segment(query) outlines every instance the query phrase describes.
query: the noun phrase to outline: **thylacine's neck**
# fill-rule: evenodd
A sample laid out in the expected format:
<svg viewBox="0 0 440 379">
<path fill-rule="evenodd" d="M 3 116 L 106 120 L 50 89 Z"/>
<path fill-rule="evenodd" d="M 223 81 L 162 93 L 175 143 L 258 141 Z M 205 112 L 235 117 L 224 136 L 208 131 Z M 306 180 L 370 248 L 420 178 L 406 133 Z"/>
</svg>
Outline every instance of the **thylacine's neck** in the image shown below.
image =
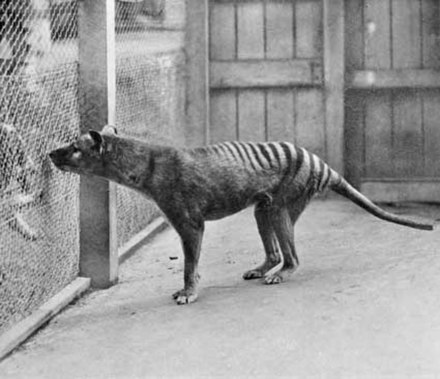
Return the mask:
<svg viewBox="0 0 440 379">
<path fill-rule="evenodd" d="M 112 136 L 106 137 L 107 146 L 105 154 L 103 155 L 104 173 L 107 179 L 114 181 L 117 183 L 141 192 L 151 197 L 155 197 L 154 194 L 156 192 L 159 182 L 164 180 L 170 173 L 169 167 L 173 166 L 179 151 L 173 147 L 149 144 L 142 141 Z"/>
</svg>

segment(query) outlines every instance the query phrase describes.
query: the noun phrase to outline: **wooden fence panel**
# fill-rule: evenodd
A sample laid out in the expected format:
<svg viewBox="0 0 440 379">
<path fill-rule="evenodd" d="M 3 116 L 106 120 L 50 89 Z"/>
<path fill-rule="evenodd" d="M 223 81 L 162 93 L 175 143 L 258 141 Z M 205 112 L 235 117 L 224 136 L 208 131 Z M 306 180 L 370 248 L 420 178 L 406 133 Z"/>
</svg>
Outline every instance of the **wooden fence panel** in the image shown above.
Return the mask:
<svg viewBox="0 0 440 379">
<path fill-rule="evenodd" d="M 399 190 L 411 181 L 411 188 L 424 188 L 421 196 L 435 197 L 431 192 L 438 177 L 438 169 L 433 167 L 438 159 L 438 107 L 440 100 L 440 6 L 438 0 L 245 0 L 210 0 L 210 62 L 211 142 L 236 137 L 249 140 L 273 139 L 293 141 L 319 154 L 338 170 L 342 170 L 345 162 L 347 167 L 345 174 L 362 188 L 386 199 L 384 191 Z M 227 117 L 220 110 L 226 106 Z"/>
<path fill-rule="evenodd" d="M 322 88 L 298 88 L 296 94 L 296 122 L 295 127 L 296 135 L 295 142 L 299 145 L 304 147 L 326 159 L 327 159 L 325 147 L 326 142 L 323 100 Z M 299 0 L 295 2 L 295 25 L 296 47 L 295 54 L 297 58 L 321 58 L 323 53 L 322 18 L 322 2 L 316 1 Z"/>
<path fill-rule="evenodd" d="M 278 2 L 272 3 L 268 2 L 266 5 L 266 19 L 265 23 L 266 33 L 266 59 L 292 59 L 294 56 L 295 47 L 294 32 L 294 9 L 293 2 Z"/>
<path fill-rule="evenodd" d="M 362 189 L 376 200 L 440 200 L 440 194 L 432 192 L 439 177 L 438 172 L 433 166 L 438 157 L 438 143 L 434 142 L 440 133 L 434 120 L 440 116 L 439 108 L 440 102 L 439 94 L 440 80 L 438 73 L 440 67 L 439 2 L 431 0 L 384 0 L 354 0 L 346 3 L 347 24 L 346 28 L 347 80 L 346 85 L 352 98 L 346 107 L 347 121 L 356 122 L 356 126 L 346 124 L 347 136 L 346 146 L 350 156 L 358 165 L 350 165 L 350 177 L 356 178 Z M 363 150 L 358 149 L 359 141 L 363 142 Z M 405 191 L 405 186 L 419 191 Z M 357 103 L 360 107 L 352 106 Z"/>
<path fill-rule="evenodd" d="M 325 129 L 322 87 L 323 82 L 321 65 L 322 47 L 322 6 L 320 0 L 279 1 L 239 1 L 215 0 L 210 2 L 210 45 L 211 127 L 211 141 L 217 141 L 233 134 L 229 132 L 235 128 L 238 137 L 242 140 L 282 140 L 303 142 L 309 148 L 325 155 Z M 219 110 L 226 102 L 231 110 L 235 98 L 235 120 L 235 126 L 222 126 L 225 133 L 214 130 L 226 120 Z"/>
<path fill-rule="evenodd" d="M 210 118 L 210 142 L 214 143 L 218 142 L 234 140 L 238 139 L 237 128 L 237 111 L 236 90 L 219 90 L 211 93 Z"/>
</svg>

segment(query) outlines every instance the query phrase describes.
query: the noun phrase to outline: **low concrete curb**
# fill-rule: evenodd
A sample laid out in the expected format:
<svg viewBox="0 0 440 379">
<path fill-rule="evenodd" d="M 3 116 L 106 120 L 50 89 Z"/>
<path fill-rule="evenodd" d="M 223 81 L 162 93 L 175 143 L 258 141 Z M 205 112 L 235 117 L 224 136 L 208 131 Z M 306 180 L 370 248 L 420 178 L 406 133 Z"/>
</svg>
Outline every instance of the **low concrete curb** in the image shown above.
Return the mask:
<svg viewBox="0 0 440 379">
<path fill-rule="evenodd" d="M 71 302 L 87 290 L 90 286 L 90 278 L 77 278 L 70 284 L 45 303 L 28 317 L 15 325 L 9 330 L 0 336 L 0 361 L 14 349 L 18 346 Z"/>
<path fill-rule="evenodd" d="M 167 228 L 168 224 L 163 217 L 158 217 L 145 228 L 133 237 L 125 244 L 120 248 L 118 256 L 119 260 L 119 264 L 121 264 L 130 257 L 142 246 L 147 243 L 158 234 Z"/>
<path fill-rule="evenodd" d="M 29 316 L 15 325 L 9 330 L 0 336 L 0 361 L 8 355 L 11 351 L 17 347 L 76 298 L 80 297 L 86 290 L 90 288 L 91 282 L 90 278 L 78 278 L 62 290 Z M 161 217 L 159 217 L 147 226 L 147 227 L 137 234 L 119 249 L 119 264 L 121 264 L 130 257 L 142 246 L 147 243 L 159 233 L 168 227 L 167 222 Z"/>
</svg>

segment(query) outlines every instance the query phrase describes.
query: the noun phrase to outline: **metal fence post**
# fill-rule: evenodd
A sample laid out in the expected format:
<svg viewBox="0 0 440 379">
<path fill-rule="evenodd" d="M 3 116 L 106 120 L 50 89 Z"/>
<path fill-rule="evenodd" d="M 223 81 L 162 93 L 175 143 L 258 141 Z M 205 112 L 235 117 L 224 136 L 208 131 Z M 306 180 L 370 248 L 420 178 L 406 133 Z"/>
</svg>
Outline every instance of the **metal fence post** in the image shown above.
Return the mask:
<svg viewBox="0 0 440 379">
<path fill-rule="evenodd" d="M 115 94 L 116 90 L 115 67 L 115 0 L 81 0 L 79 4 L 79 23 L 78 27 L 79 45 L 79 88 L 81 127 L 82 132 L 90 130 L 101 130 L 105 124 L 114 124 L 115 116 Z M 102 288 L 110 286 L 117 281 L 118 273 L 117 241 L 116 232 L 116 192 L 115 184 L 100 179 L 81 176 L 80 183 L 80 275 L 91 278 L 93 286 Z"/>
</svg>

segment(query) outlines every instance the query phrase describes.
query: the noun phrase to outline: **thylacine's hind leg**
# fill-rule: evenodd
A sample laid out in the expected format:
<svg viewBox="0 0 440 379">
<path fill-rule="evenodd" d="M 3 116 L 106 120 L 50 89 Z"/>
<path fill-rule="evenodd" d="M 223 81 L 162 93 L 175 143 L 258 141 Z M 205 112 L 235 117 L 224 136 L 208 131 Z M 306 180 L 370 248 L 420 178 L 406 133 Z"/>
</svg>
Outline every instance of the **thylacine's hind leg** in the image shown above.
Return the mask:
<svg viewBox="0 0 440 379">
<path fill-rule="evenodd" d="M 299 260 L 296 252 L 294 240 L 294 226 L 299 217 L 303 212 L 309 201 L 310 197 L 306 195 L 299 198 L 289 206 L 280 207 L 277 212 L 273 212 L 271 215 L 271 220 L 283 257 L 283 265 L 278 271 L 269 273 L 265 277 L 264 283 L 268 284 L 277 284 L 282 282 L 285 278 L 287 276 L 295 272 L 299 265 Z"/>
<path fill-rule="evenodd" d="M 264 203 L 260 203 L 256 205 L 254 213 L 258 229 L 264 248 L 266 257 L 264 262 L 259 266 L 244 273 L 243 278 L 247 280 L 250 279 L 262 278 L 271 270 L 282 262 L 278 247 L 276 235 L 271 220 L 272 216 L 271 215 L 274 211 L 273 207 L 269 206 Z"/>
</svg>

